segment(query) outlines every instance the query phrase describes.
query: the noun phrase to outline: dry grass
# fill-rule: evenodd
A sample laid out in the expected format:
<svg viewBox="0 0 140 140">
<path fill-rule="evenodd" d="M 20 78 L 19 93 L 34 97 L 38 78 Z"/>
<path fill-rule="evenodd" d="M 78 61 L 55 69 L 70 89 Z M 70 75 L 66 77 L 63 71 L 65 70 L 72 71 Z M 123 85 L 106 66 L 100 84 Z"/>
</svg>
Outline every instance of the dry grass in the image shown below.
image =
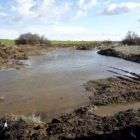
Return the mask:
<svg viewBox="0 0 140 140">
<path fill-rule="evenodd" d="M 41 116 L 40 115 L 38 116 L 34 113 L 33 112 L 30 116 L 20 115 L 11 114 L 6 116 L 6 120 L 7 119 L 11 121 L 21 121 L 25 122 L 29 124 L 42 124 L 43 122 L 41 120 Z"/>
</svg>

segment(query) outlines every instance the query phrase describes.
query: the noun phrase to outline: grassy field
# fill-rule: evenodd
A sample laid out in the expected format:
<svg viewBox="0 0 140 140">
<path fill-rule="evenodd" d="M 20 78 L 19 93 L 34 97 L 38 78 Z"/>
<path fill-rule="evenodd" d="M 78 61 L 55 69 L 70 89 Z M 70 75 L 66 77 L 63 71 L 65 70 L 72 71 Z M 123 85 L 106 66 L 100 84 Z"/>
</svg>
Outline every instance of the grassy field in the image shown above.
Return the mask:
<svg viewBox="0 0 140 140">
<path fill-rule="evenodd" d="M 98 41 L 51 41 L 52 44 L 76 44 L 74 45 L 78 44 L 76 45 L 81 44 L 91 44 L 94 43 L 92 44 L 98 43 L 102 43 Z M 2 44 L 9 45 L 15 45 L 15 44 L 14 40 L 2 39 L 0 39 L 0 41 Z"/>
<path fill-rule="evenodd" d="M 0 39 L 1 44 L 10 45 L 15 45 L 15 44 L 14 40 L 4 39 Z"/>
<path fill-rule="evenodd" d="M 100 41 L 51 41 L 53 45 L 54 44 L 76 44 L 74 45 L 78 44 L 76 45 L 81 44 L 89 44 L 96 43 L 100 43 Z"/>
<path fill-rule="evenodd" d="M 52 44 L 56 44 L 60 45 L 61 43 L 61 45 L 65 44 L 63 45 L 67 44 L 76 45 L 81 44 L 85 45 L 83 44 L 87 45 L 90 44 L 99 45 L 103 43 L 102 41 L 59 41 L 51 40 L 51 44 L 54 45 Z M 15 44 L 14 40 L 4 39 L 0 39 L 0 41 L 2 44 L 9 45 L 15 45 Z M 119 41 L 111 41 L 114 43 L 119 43 Z"/>
</svg>

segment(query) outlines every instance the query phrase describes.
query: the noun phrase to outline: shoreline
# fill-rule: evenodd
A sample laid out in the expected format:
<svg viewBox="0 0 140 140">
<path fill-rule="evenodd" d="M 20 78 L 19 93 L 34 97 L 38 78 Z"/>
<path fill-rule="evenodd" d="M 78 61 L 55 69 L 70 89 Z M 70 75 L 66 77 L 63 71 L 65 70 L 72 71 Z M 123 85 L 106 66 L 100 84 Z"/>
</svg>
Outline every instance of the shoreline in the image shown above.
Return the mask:
<svg viewBox="0 0 140 140">
<path fill-rule="evenodd" d="M 105 140 L 112 139 L 117 140 L 119 139 L 124 140 L 127 138 L 133 139 L 133 135 L 131 135 L 132 130 L 139 140 L 140 136 L 139 134 L 140 126 L 140 109 L 129 109 L 125 111 L 121 111 L 113 115 L 108 114 L 100 115 L 95 114 L 96 106 L 95 100 L 97 102 L 99 107 L 105 103 L 101 104 L 102 101 L 106 102 L 107 97 L 100 100 L 99 96 L 106 95 L 110 97 L 108 101 L 111 101 L 111 98 L 114 97 L 113 93 L 108 94 L 113 88 L 110 82 L 115 86 L 116 81 L 123 83 L 123 86 L 121 85 L 127 91 L 121 90 L 126 93 L 131 91 L 132 87 L 129 85 L 136 86 L 135 83 L 128 83 L 131 82 L 126 79 L 108 78 L 106 79 L 96 80 L 87 82 L 86 89 L 94 92 L 94 96 L 90 99 L 94 99 L 90 106 L 80 108 L 70 113 L 65 114 L 58 118 L 53 118 L 50 123 L 40 122 L 40 118 L 37 122 L 37 117 L 34 113 L 32 117 L 36 122 L 32 122 L 29 117 L 19 117 L 15 115 L 14 119 L 8 120 L 9 129 L 5 130 L 0 130 L 0 138 L 5 139 L 12 139 L 10 140 L 19 139 L 47 139 L 51 140 L 58 139 L 62 140 L 65 139 L 71 140 L 76 139 L 74 140 L 85 139 L 94 139 L 98 140 L 102 139 Z M 120 88 L 119 85 L 115 92 L 117 91 L 119 93 L 117 99 L 119 99 L 122 95 L 118 89 Z M 131 94 L 129 99 L 134 99 L 135 102 L 135 94 Z M 105 104 L 122 103 L 120 102 L 115 102 L 113 99 L 113 102 L 107 102 Z M 140 77 L 136 73 L 132 75 L 137 75 L 137 79 L 133 78 L 137 81 Z M 105 84 L 110 90 L 105 89 Z M 104 91 L 102 94 L 102 87 L 104 87 Z M 127 103 L 132 100 L 126 100 Z M 128 87 L 130 88 L 128 92 Z M 90 82 L 90 87 L 89 85 Z"/>
<path fill-rule="evenodd" d="M 118 46 L 116 47 L 109 48 L 105 49 L 100 49 L 102 50 L 98 51 L 98 54 L 109 56 L 121 58 L 127 60 L 134 62 L 140 63 L 140 46 Z"/>
<path fill-rule="evenodd" d="M 12 46 L 4 45 L 0 45 L 0 70 L 4 69 L 13 68 L 18 69 L 26 67 L 27 65 L 19 61 L 22 60 L 27 60 L 29 57 L 30 56 L 40 55 L 41 53 L 46 52 L 52 51 L 56 49 L 55 47 L 50 47 L 42 45 L 38 45 L 34 46 L 28 45 Z M 10 60 L 11 62 L 9 65 Z"/>
<path fill-rule="evenodd" d="M 96 109 L 95 105 L 99 106 L 112 104 L 119 103 L 126 103 L 132 101 L 140 101 L 140 89 L 139 85 L 140 75 L 126 71 L 123 72 L 130 74 L 132 76 L 118 76 L 115 78 L 110 78 L 95 80 L 90 81 L 85 84 L 85 88 L 89 91 L 93 92 L 93 96 L 89 97 L 90 106 L 80 108 L 71 113 L 66 114 L 61 116 L 62 117 L 52 119 L 51 123 L 47 123 L 41 122 L 39 117 L 34 114 L 28 117 L 22 116 L 15 116 L 14 121 L 9 119 L 8 120 L 8 129 L 6 130 L 0 127 L 0 139 L 10 139 L 12 140 L 17 139 L 21 140 L 36 139 L 51 139 L 49 140 L 58 139 L 62 140 L 66 139 L 71 140 L 76 139 L 74 140 L 85 139 L 93 139 L 98 140 L 102 139 L 105 140 L 112 139 L 117 140 L 119 139 L 124 140 L 127 138 L 135 139 L 134 138 L 135 135 L 139 140 L 140 136 L 139 134 L 140 126 L 140 109 L 130 109 L 126 111 L 121 111 L 113 115 L 105 114 L 107 115 L 96 115 L 94 112 Z M 38 54 L 44 51 L 42 48 L 41 50 L 33 52 L 29 52 L 30 56 Z M 30 119 L 35 119 L 35 122 L 27 122 L 30 121 L 34 121 Z M 8 118 L 4 118 L 0 121 L 6 120 Z M 119 70 L 122 71 L 124 70 Z"/>
<path fill-rule="evenodd" d="M 81 46 L 84 46 L 85 48 L 89 48 L 89 45 L 91 49 L 89 50 L 94 50 L 100 48 L 98 45 L 98 47 L 94 45 L 90 44 L 87 45 L 83 44 L 85 45 L 79 44 L 53 44 L 52 46 L 48 46 L 41 44 L 43 45 L 20 45 L 18 46 L 0 45 L 0 70 L 11 68 L 13 68 L 18 69 L 23 68 L 27 66 L 26 64 L 20 62 L 20 60 L 26 60 L 30 57 L 28 56 L 34 56 L 42 54 L 40 53 L 48 52 L 52 51 L 58 48 L 58 49 L 61 48 L 65 48 L 76 49 Z M 12 61 L 11 65 L 10 63 L 9 65 L 9 61 Z"/>
<path fill-rule="evenodd" d="M 92 104 L 99 106 L 101 105 L 105 105 L 117 103 L 123 103 L 135 101 L 140 101 L 140 86 L 139 88 L 140 81 L 139 83 L 140 76 L 134 77 L 127 77 L 129 78 L 117 76 L 116 78 L 111 78 L 95 80 L 87 82 L 87 84 L 85 86 L 88 91 L 93 92 L 94 95 L 90 97 L 90 102 L 91 100 Z"/>
<path fill-rule="evenodd" d="M 55 140 L 59 139 L 61 140 L 66 139 L 71 140 L 76 139 L 74 140 L 83 139 L 94 139 L 98 140 L 102 139 L 105 140 L 112 139 L 117 140 L 119 139 L 124 140 L 129 137 L 129 138 L 133 139 L 133 135 L 130 134 L 131 130 L 136 135 L 139 140 L 140 136 L 139 134 L 140 126 L 140 109 L 135 110 L 131 109 L 121 112 L 118 113 L 113 116 L 106 115 L 104 116 L 95 115 L 92 111 L 92 107 L 86 107 L 79 109 L 74 112 L 70 114 L 64 115 L 59 118 L 54 118 L 51 123 L 43 123 L 29 124 L 21 120 L 15 121 L 9 121 L 8 119 L 8 129 L 6 130 L 1 130 L 0 133 L 0 138 L 6 140 L 10 139 L 12 140 L 17 139 L 21 140 L 24 139 L 28 140 L 29 139 L 44 139 Z M 125 130 L 128 133 L 124 133 Z"/>
</svg>

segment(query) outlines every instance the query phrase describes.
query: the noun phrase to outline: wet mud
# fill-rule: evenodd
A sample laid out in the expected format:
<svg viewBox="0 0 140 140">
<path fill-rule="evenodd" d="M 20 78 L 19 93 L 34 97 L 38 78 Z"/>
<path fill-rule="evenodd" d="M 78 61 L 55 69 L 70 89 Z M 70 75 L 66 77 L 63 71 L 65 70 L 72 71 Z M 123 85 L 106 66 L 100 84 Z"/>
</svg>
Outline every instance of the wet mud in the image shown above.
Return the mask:
<svg viewBox="0 0 140 140">
<path fill-rule="evenodd" d="M 87 83 L 85 86 L 87 90 L 93 92 L 93 96 L 89 97 L 91 103 L 95 105 L 104 105 L 118 103 L 123 103 L 135 101 L 140 101 L 140 77 L 138 74 L 126 72 L 129 73 L 131 76 L 124 75 L 116 76 L 116 78 L 111 78 L 96 80 L 92 80 L 88 82 Z"/>
<path fill-rule="evenodd" d="M 39 55 L 40 53 L 50 51 L 55 49 L 56 48 L 40 45 L 33 46 L 27 45 L 12 46 L 4 45 L 0 45 L 0 70 L 2 69 L 13 68 L 18 69 L 22 68 L 26 66 L 25 64 L 21 64 L 21 62 L 16 62 L 15 64 L 15 60 L 26 60 L 30 57 L 29 56 L 35 55 Z M 13 60 L 13 63 L 11 64 L 8 63 L 10 62 L 8 61 Z"/>
<path fill-rule="evenodd" d="M 25 122 L 9 122 L 9 126 L 8 130 L 1 130 L 0 137 L 1 139 L 12 140 L 16 139 L 23 140 L 38 140 L 42 139 L 56 140 L 58 139 L 63 140 L 67 140 L 92 139 L 99 140 L 101 139 L 106 140 L 110 139 L 119 140 L 124 140 L 129 139 L 131 140 L 136 139 L 136 140 L 140 139 L 140 133 L 139 135 L 140 128 L 139 123 L 140 125 L 140 109 L 136 110 L 130 110 L 132 109 L 123 112 L 119 112 L 119 113 L 113 116 L 100 116 L 93 114 L 91 109 L 87 107 L 86 108 L 82 108 L 77 110 L 73 113 L 67 115 L 61 116 L 58 120 L 57 118 L 53 119 L 51 123 L 47 124 L 39 124 L 41 125 L 33 124 L 34 125 L 23 123 Z"/>
</svg>

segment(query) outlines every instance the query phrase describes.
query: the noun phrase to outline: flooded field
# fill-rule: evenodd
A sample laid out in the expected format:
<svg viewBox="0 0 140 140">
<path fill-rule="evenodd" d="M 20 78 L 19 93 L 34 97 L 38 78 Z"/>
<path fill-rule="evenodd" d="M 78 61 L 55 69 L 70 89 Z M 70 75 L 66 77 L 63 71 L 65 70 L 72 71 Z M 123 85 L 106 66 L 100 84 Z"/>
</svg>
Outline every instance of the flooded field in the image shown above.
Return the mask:
<svg viewBox="0 0 140 140">
<path fill-rule="evenodd" d="M 0 102 L 0 114 L 2 115 L 7 113 L 22 114 L 29 114 L 34 111 L 43 114 L 43 117 L 46 119 L 61 115 L 61 113 L 67 113 L 83 105 L 84 106 L 90 103 L 88 97 L 93 94 L 85 90 L 84 84 L 89 80 L 105 78 L 110 77 L 114 77 L 119 74 L 124 75 L 130 74 L 113 68 L 115 67 L 127 71 L 134 72 L 140 74 L 140 65 L 137 63 L 127 61 L 122 59 L 104 56 L 97 54 L 97 51 L 82 51 L 66 49 L 57 49 L 57 50 L 38 56 L 34 56 L 23 62 L 29 65 L 29 66 L 23 69 L 17 70 L 12 69 L 4 70 L 0 72 L 0 96 L 4 96 L 4 100 Z M 128 104 L 122 105 L 125 111 L 124 105 L 128 109 Z M 129 104 L 129 108 L 136 105 L 133 104 Z M 102 114 L 103 110 L 99 110 L 98 114 Z M 138 103 L 135 108 L 140 107 L 140 104 Z M 105 114 L 109 114 L 111 112 L 105 112 Z M 116 112 L 120 111 L 117 107 Z"/>
</svg>

